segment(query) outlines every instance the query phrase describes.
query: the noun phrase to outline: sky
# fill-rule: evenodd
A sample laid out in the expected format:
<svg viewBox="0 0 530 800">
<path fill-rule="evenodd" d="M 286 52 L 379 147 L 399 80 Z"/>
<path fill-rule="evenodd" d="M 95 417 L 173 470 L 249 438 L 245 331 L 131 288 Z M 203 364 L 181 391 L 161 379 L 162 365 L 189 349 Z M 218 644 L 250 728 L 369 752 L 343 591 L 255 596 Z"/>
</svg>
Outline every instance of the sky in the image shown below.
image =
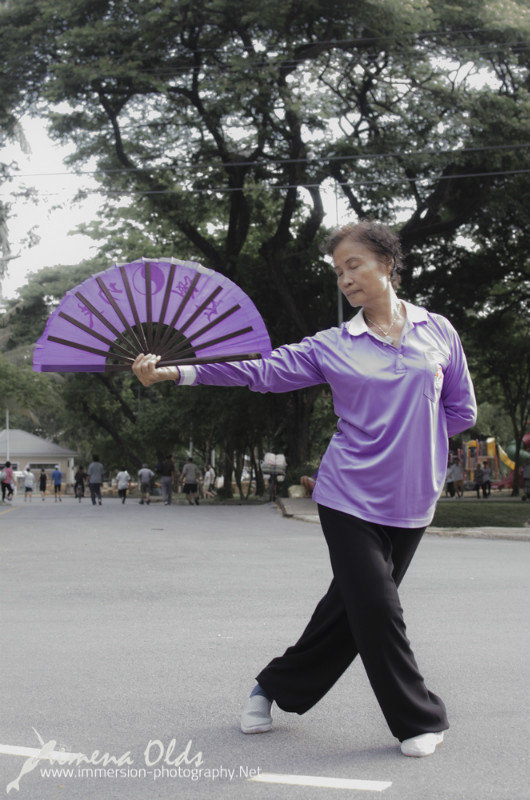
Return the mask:
<svg viewBox="0 0 530 800">
<path fill-rule="evenodd" d="M 73 151 L 73 145 L 61 146 L 49 139 L 43 119 L 23 118 L 21 125 L 31 152 L 24 153 L 20 145 L 16 142 L 0 150 L 0 161 L 9 164 L 12 159 L 18 166 L 18 171 L 12 170 L 13 180 L 2 184 L 0 199 L 10 204 L 10 215 L 7 222 L 9 242 L 12 256 L 18 256 L 9 262 L 7 273 L 1 283 L 3 297 L 7 299 L 16 296 L 16 290 L 25 283 L 27 274 L 46 266 L 76 264 L 94 254 L 97 245 L 89 237 L 71 233 L 79 223 L 95 220 L 102 202 L 100 194 L 90 194 L 82 203 L 73 203 L 76 192 L 82 187 L 95 187 L 95 182 L 88 176 L 66 175 L 72 169 L 64 165 L 63 159 Z M 28 237 L 32 228 L 40 240 L 36 246 L 28 247 Z M 37 191 L 36 202 L 27 198 L 23 190 L 33 188 Z"/>
<path fill-rule="evenodd" d="M 9 299 L 16 297 L 17 289 L 24 285 L 28 274 L 46 266 L 74 265 L 94 255 L 98 245 L 90 237 L 72 233 L 78 224 L 96 220 L 104 200 L 98 193 L 91 193 L 81 202 L 74 202 L 75 194 L 82 188 L 95 188 L 98 184 L 88 175 L 76 176 L 63 160 L 75 150 L 73 144 L 60 145 L 48 138 L 45 120 L 35 118 L 23 118 L 21 124 L 30 152 L 24 153 L 19 143 L 0 149 L 0 162 L 8 163 L 13 159 L 19 170 L 12 170 L 13 180 L 1 185 L 0 200 L 10 203 L 10 215 L 7 222 L 9 241 L 13 258 L 9 263 L 7 273 L 0 281 L 0 298 Z M 339 213 L 347 214 L 345 201 L 340 198 L 338 211 L 334 193 L 324 198 L 327 225 L 335 225 Z M 31 230 L 40 240 L 33 246 L 29 246 L 29 238 Z M 34 199 L 28 199 L 25 189 L 35 189 Z M 131 261 L 139 255 L 132 252 Z M 111 264 L 101 264 L 102 270 Z"/>
</svg>

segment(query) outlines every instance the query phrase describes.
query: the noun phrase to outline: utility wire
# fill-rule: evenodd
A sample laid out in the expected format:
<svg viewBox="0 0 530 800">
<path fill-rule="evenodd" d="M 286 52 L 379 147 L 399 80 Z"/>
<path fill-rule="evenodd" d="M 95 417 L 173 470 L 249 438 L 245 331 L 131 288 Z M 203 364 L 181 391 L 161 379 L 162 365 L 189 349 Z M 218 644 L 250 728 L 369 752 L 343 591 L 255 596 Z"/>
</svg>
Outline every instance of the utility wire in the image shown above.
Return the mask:
<svg viewBox="0 0 530 800">
<path fill-rule="evenodd" d="M 360 35 L 343 39 L 324 39 L 302 42 L 297 46 L 297 50 L 303 47 L 310 48 L 319 45 L 355 45 L 388 40 L 388 35 L 384 36 L 370 37 Z M 467 29 L 442 31 L 422 31 L 411 35 L 421 43 L 422 39 L 433 37 L 453 37 L 456 35 L 465 35 L 473 33 L 487 33 L 494 34 L 497 32 L 489 28 L 471 28 Z M 189 48 L 185 43 L 181 46 L 191 53 L 213 53 L 226 54 L 230 49 L 234 42 L 227 42 L 226 47 L 208 48 Z M 258 56 L 266 51 L 258 50 L 253 53 Z M 459 45 L 465 47 L 473 44 L 472 42 Z M 506 42 L 492 42 L 492 44 L 499 44 L 506 45 Z M 248 53 L 245 49 L 243 52 Z M 280 42 L 278 46 L 282 46 Z"/>
<path fill-rule="evenodd" d="M 307 64 L 309 58 L 291 58 L 286 54 L 279 53 L 267 58 L 265 53 L 259 52 L 255 56 L 262 58 L 256 63 L 250 57 L 240 65 L 223 64 L 223 73 L 243 74 L 245 66 L 250 66 L 254 69 L 262 69 L 268 66 L 297 66 L 301 64 Z M 445 49 L 450 48 L 450 51 L 470 49 L 479 54 L 484 55 L 499 52 L 505 55 L 507 50 L 515 52 L 522 52 L 530 48 L 530 44 L 525 42 L 517 42 L 511 43 L 499 42 L 479 45 L 466 44 L 440 45 Z M 134 68 L 134 74 L 157 76 L 169 76 L 188 73 L 198 69 L 202 70 L 205 65 L 189 63 L 191 65 L 172 65 L 149 68 Z M 418 47 L 405 47 L 401 48 L 385 48 L 380 52 L 389 53 L 417 52 Z M 105 78 L 119 78 L 125 75 L 107 73 L 103 76 L 98 72 L 94 72 L 94 76 Z M 224 55 L 234 56 L 234 53 L 219 51 Z M 189 51 L 190 56 L 200 51 Z M 128 67 L 127 61 L 123 67 Z"/>
<path fill-rule="evenodd" d="M 322 188 L 320 183 L 309 183 L 273 185 L 263 183 L 249 185 L 242 187 L 215 187 L 204 189 L 185 187 L 177 189 L 146 190 L 115 190 L 102 188 L 78 189 L 81 194 L 98 194 L 128 196 L 167 195 L 182 193 L 187 194 L 212 194 L 257 191 L 272 191 L 296 189 L 318 189 Z M 428 181 L 435 182 L 445 180 L 456 180 L 489 177 L 510 176 L 530 173 L 530 169 L 489 171 L 484 172 L 446 175 L 439 175 L 434 177 L 416 178 L 401 177 L 401 182 L 406 183 L 422 183 Z M 389 179 L 381 180 L 366 181 L 361 178 L 356 178 L 355 182 L 343 181 L 336 182 L 338 186 L 355 188 L 355 185 L 370 186 L 386 184 Z M 57 196 L 60 192 L 49 192 L 39 196 L 44 197 Z M 0 195 L 6 197 L 12 197 L 14 193 Z"/>
<path fill-rule="evenodd" d="M 197 171 L 201 169 L 212 169 L 240 167 L 281 165 L 298 164 L 305 164 L 309 165 L 333 162 L 358 161 L 394 157 L 430 156 L 446 154 L 451 155 L 458 155 L 462 153 L 485 152 L 526 149 L 530 147 L 530 144 L 523 143 L 519 144 L 495 145 L 460 148 L 455 150 L 447 149 L 410 151 L 408 152 L 394 151 L 336 156 L 313 156 L 309 158 L 274 159 L 208 163 L 177 162 L 178 168 L 188 168 Z M 169 165 L 154 167 L 142 167 L 88 170 L 81 170 L 72 172 L 24 173 L 9 174 L 4 176 L 7 180 L 23 178 L 68 176 L 75 177 L 86 175 L 106 175 L 123 174 L 147 171 L 151 173 L 170 171 L 175 168 Z"/>
<path fill-rule="evenodd" d="M 311 184 L 289 184 L 276 186 L 272 185 L 263 186 L 255 185 L 248 187 L 217 187 L 209 189 L 185 189 L 184 192 L 200 193 L 241 192 L 247 190 L 265 188 L 272 191 L 277 190 L 322 188 L 320 183 Z M 510 175 L 530 173 L 530 168 L 521 170 L 501 171 L 436 176 L 435 178 L 402 178 L 403 182 L 412 183 L 431 181 Z M 93 191 L 108 194 L 139 194 L 143 195 L 160 194 L 174 194 L 183 190 L 135 190 L 123 192 L 119 190 L 94 189 Z M 355 181 L 365 186 L 387 184 L 387 180 L 364 181 L 362 179 Z M 355 184 L 345 180 L 344 182 L 336 182 L 340 186 L 355 186 Z"/>
<path fill-rule="evenodd" d="M 457 34 L 464 34 L 484 32 L 492 32 L 492 28 L 486 28 L 476 27 L 457 30 L 439 31 L 421 31 L 412 35 L 416 38 L 420 38 L 426 36 L 453 36 Z M 335 44 L 343 44 L 354 43 L 362 39 L 364 41 L 374 41 L 385 40 L 388 36 L 370 37 L 359 36 L 354 38 L 350 37 L 345 39 L 339 39 L 317 40 L 317 42 L 310 41 L 302 44 L 305 46 L 310 46 L 316 43 Z M 223 52 L 223 48 L 198 48 L 196 52 Z"/>
</svg>

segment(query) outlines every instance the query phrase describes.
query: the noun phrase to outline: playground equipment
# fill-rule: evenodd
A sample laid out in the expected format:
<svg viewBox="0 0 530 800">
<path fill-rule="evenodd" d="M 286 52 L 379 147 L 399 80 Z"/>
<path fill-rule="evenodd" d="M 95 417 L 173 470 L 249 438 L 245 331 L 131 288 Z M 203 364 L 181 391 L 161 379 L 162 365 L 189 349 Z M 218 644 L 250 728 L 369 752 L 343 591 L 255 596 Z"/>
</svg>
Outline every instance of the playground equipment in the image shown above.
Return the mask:
<svg viewBox="0 0 530 800">
<path fill-rule="evenodd" d="M 513 487 L 516 448 L 515 441 L 510 442 L 504 449 L 493 436 L 483 440 L 471 440 L 464 442 L 462 447 L 457 454 L 463 464 L 466 479 L 472 482 L 474 481 L 474 473 L 477 466 L 487 460 L 490 469 L 492 488 L 500 489 Z M 530 462 L 530 432 L 523 436 L 523 449 L 519 449 L 519 486 L 523 488 L 523 467 Z"/>
</svg>

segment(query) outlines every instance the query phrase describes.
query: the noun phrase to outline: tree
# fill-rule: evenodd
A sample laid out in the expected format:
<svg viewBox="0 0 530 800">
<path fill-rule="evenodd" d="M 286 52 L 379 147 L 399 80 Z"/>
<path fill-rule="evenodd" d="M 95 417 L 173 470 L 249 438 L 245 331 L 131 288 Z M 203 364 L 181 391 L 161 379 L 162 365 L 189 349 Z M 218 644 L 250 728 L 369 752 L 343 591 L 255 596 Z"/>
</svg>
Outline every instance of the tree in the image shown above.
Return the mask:
<svg viewBox="0 0 530 800">
<path fill-rule="evenodd" d="M 26 421 L 30 420 L 33 425 L 38 427 L 40 423 L 40 417 L 50 403 L 60 402 L 52 385 L 51 391 L 47 381 L 40 376 L 12 364 L 0 352 L 0 426 L 3 426 L 3 420 L 6 410 L 11 413 L 11 427 L 18 427 L 21 420 Z"/>
<path fill-rule="evenodd" d="M 501 309 L 484 318 L 477 319 L 472 334 L 475 346 L 473 352 L 473 364 L 482 389 L 486 392 L 490 386 L 503 397 L 505 410 L 511 422 L 515 442 L 514 473 L 517 477 L 521 465 L 519 452 L 523 449 L 523 437 L 527 431 L 527 426 L 530 419 L 530 334 L 529 317 L 509 315 L 505 309 Z M 514 479 L 512 493 L 519 496 L 519 483 Z"/>
<path fill-rule="evenodd" d="M 101 186 L 109 198 L 109 238 L 127 215 L 148 239 L 151 235 L 175 253 L 196 258 L 228 275 L 257 301 L 275 345 L 298 339 L 335 323 L 336 289 L 317 247 L 323 229 L 325 188 L 335 188 L 356 215 L 371 215 L 395 223 L 397 214 L 412 268 L 404 277 L 402 290 L 409 299 L 443 300 L 461 310 L 458 259 L 466 251 L 457 237 L 463 233 L 478 248 L 492 213 L 499 212 L 515 171 L 529 168 L 523 121 L 528 102 L 524 55 L 530 27 L 524 3 L 466 0 L 457 7 L 438 0 L 326 0 L 301 4 L 298 0 L 209 0 L 193 5 L 184 0 L 80 1 L 21 0 L 3 6 L 0 55 L 12 77 L 8 103 L 14 108 L 44 107 L 56 136 L 77 143 L 76 162 L 96 158 Z M 309 456 L 309 424 L 318 388 L 284 397 L 284 434 L 277 437 L 291 464 L 305 463 Z M 447 254 L 457 280 L 447 288 Z M 271 399 L 266 414 L 273 414 L 278 404 Z M 497 126 L 503 116 L 502 140 Z"/>
</svg>

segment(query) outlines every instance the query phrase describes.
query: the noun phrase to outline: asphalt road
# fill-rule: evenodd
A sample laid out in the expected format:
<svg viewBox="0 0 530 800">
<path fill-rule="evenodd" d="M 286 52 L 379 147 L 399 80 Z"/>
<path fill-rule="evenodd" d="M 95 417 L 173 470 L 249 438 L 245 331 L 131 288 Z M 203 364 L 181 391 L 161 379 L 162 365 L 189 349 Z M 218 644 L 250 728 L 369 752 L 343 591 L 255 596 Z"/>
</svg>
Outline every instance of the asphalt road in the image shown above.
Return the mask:
<svg viewBox="0 0 530 800">
<path fill-rule="evenodd" d="M 400 590 L 410 639 L 429 687 L 444 698 L 452 722 L 444 743 L 430 759 L 403 758 L 381 715 L 360 663 L 355 663 L 315 709 L 300 717 L 275 710 L 273 732 L 247 737 L 238 730 L 239 712 L 258 670 L 297 638 L 331 579 L 326 550 L 318 526 L 282 517 L 275 506 L 141 506 L 109 499 L 99 508 L 67 498 L 56 504 L 36 498 L 31 505 L 0 506 L 1 583 L 0 792 L 32 800 L 133 800 L 187 798 L 310 800 L 379 796 L 389 800 L 527 800 L 528 685 L 527 586 L 529 544 L 525 542 L 426 536 Z M 382 791 L 262 783 L 248 780 L 263 773 L 388 782 Z M 50 751 L 85 755 L 68 765 L 28 759 L 43 746 Z"/>
</svg>

